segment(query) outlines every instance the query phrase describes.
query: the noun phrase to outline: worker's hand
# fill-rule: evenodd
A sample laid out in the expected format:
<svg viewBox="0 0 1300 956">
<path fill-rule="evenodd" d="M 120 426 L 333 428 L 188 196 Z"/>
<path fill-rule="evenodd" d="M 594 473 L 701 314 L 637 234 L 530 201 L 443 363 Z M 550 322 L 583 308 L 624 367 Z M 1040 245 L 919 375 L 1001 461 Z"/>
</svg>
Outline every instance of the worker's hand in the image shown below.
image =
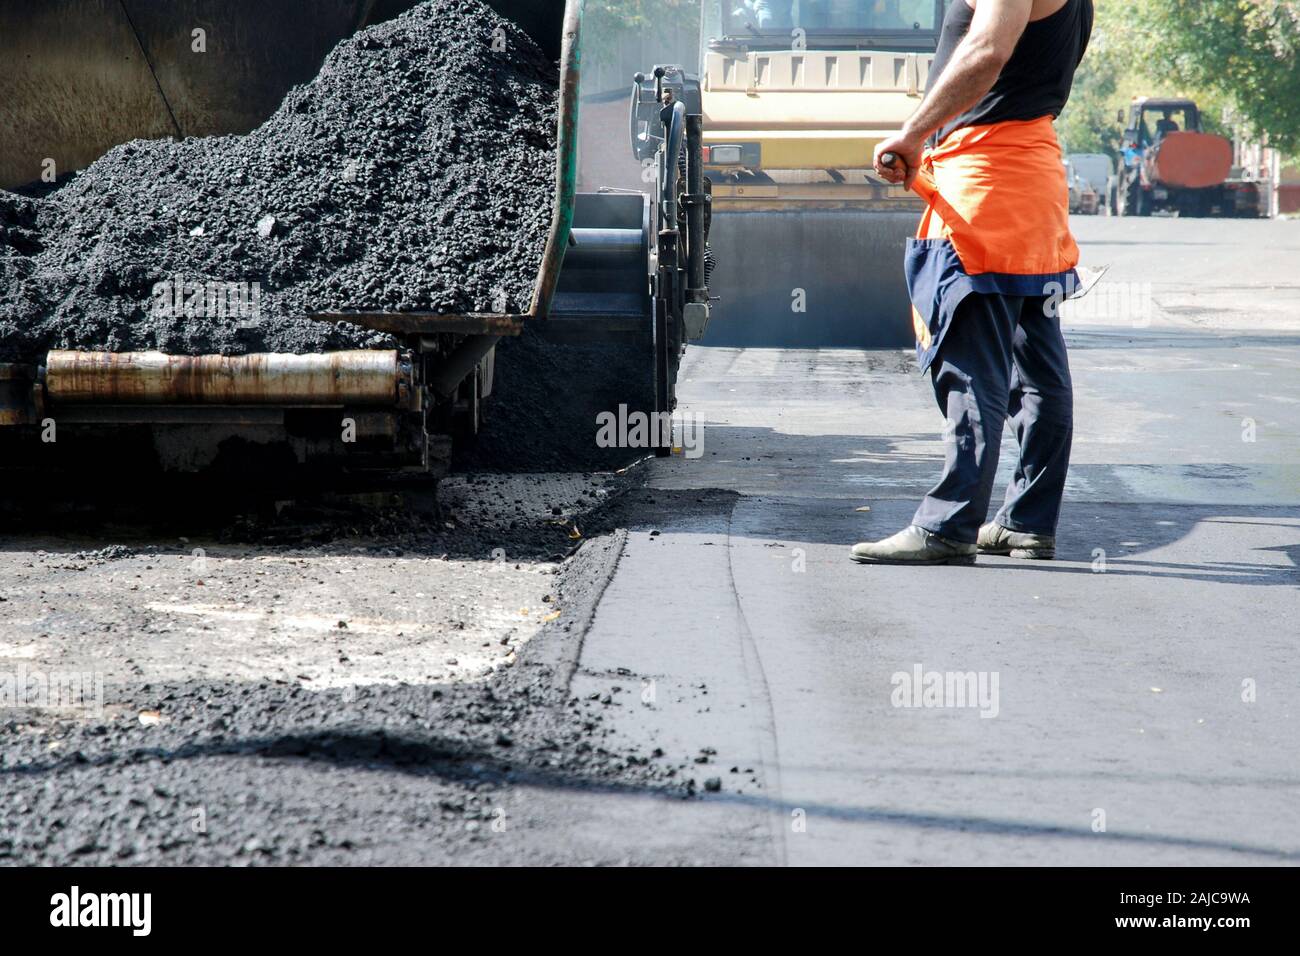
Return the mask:
<svg viewBox="0 0 1300 956">
<path fill-rule="evenodd" d="M 920 168 L 925 138 L 918 138 L 904 131 L 898 135 L 880 142 L 875 148 L 873 161 L 874 169 L 881 178 L 893 184 L 902 184 L 910 190 Z M 886 153 L 892 153 L 898 158 L 892 167 L 883 165 L 881 157 Z"/>
</svg>

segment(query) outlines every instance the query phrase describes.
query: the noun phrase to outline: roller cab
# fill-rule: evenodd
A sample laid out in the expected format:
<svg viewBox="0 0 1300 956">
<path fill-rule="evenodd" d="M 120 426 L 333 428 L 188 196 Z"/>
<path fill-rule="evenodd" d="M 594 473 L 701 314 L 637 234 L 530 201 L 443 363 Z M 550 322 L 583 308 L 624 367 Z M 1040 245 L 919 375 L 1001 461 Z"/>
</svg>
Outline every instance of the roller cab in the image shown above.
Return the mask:
<svg viewBox="0 0 1300 956">
<path fill-rule="evenodd" d="M 879 180 L 870 169 L 876 144 L 899 130 L 924 95 L 945 5 L 941 0 L 875 0 L 863 3 L 741 5 L 714 0 L 705 4 L 701 80 L 703 101 L 705 165 L 712 187 L 717 273 L 711 288 L 720 301 L 706 344 L 741 346 L 850 347 L 906 346 L 913 341 L 902 267 L 905 239 L 914 234 L 922 204 L 912 193 Z"/>
</svg>

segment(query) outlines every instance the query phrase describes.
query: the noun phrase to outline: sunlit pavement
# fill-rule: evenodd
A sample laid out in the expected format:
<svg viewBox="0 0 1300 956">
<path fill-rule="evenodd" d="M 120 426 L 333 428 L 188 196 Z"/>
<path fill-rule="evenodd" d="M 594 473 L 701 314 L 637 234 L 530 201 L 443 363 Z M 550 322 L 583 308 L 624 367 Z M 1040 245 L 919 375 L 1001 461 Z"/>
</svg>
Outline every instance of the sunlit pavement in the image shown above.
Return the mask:
<svg viewBox="0 0 1300 956">
<path fill-rule="evenodd" d="M 939 469 L 941 422 L 928 387 L 905 352 L 692 349 L 684 366 L 680 420 L 706 422 L 701 456 L 653 462 L 650 498 L 724 488 L 716 507 L 675 520 L 668 509 L 633 531 L 585 643 L 576 693 L 624 689 L 614 726 L 628 739 L 654 738 L 671 758 L 695 754 L 700 800 L 675 803 L 628 797 L 583 800 L 576 848 L 640 847 L 651 860 L 841 864 L 1294 864 L 1300 861 L 1300 733 L 1295 692 L 1300 680 L 1300 279 L 1300 223 L 1093 219 L 1075 223 L 1087 264 L 1112 266 L 1094 303 L 1066 307 L 1077 398 L 1075 451 L 1055 563 L 983 557 L 975 568 L 860 567 L 846 557 L 850 544 L 902 528 Z M 996 499 L 1014 460 L 1008 437 Z"/>
</svg>

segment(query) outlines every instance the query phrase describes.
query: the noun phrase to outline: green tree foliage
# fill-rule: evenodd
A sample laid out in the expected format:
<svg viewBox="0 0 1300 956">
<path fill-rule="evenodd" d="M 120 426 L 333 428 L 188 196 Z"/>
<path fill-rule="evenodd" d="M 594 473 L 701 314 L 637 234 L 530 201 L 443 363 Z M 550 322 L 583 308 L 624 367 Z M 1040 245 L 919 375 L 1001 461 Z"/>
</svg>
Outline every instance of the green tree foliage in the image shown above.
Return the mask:
<svg viewBox="0 0 1300 956">
<path fill-rule="evenodd" d="M 1290 0 L 1097 0 L 1093 40 L 1077 75 L 1070 102 L 1056 124 L 1059 136 L 1071 152 L 1116 152 L 1121 130 L 1115 115 L 1135 96 L 1188 96 L 1199 104 L 1207 131 L 1228 133 L 1225 116 L 1253 137 L 1267 135 L 1269 142 L 1289 153 L 1300 151 L 1300 63 L 1300 3 Z"/>
<path fill-rule="evenodd" d="M 645 26 L 657 17 L 677 14 L 682 11 L 699 11 L 700 0 L 587 0 L 585 22 L 588 29 L 597 34 L 611 34 L 623 29 Z"/>
<path fill-rule="evenodd" d="M 1236 118 L 1252 136 L 1268 138 L 1269 143 L 1290 154 L 1300 149 L 1300 20 L 1300 4 L 1294 0 L 1147 0 L 1135 4 L 1135 50 L 1145 57 L 1149 70 L 1219 94 L 1230 102 Z"/>
<path fill-rule="evenodd" d="M 618 37 L 631 31 L 653 29 L 657 24 L 686 18 L 695 23 L 699 21 L 701 0 L 587 0 L 584 21 L 584 55 L 593 61 L 603 62 L 610 56 Z"/>
</svg>

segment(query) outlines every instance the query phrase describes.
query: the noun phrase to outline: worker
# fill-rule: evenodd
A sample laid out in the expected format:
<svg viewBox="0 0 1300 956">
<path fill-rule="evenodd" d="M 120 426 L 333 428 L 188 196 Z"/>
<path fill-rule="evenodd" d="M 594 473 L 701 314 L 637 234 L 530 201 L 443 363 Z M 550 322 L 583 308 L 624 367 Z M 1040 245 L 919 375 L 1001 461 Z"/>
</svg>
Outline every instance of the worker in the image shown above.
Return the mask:
<svg viewBox="0 0 1300 956">
<path fill-rule="evenodd" d="M 750 27 L 762 30 L 792 26 L 792 0 L 743 0 L 738 5 L 734 15 L 745 18 Z"/>
<path fill-rule="evenodd" d="M 1180 131 L 1179 124 L 1166 113 L 1162 118 L 1157 121 L 1156 128 L 1155 142 L 1158 143 L 1163 140 L 1165 136 L 1171 133 Z"/>
<path fill-rule="evenodd" d="M 920 368 L 929 374 L 945 422 L 945 460 L 941 478 L 925 497 L 907 528 L 887 539 L 854 545 L 851 557 L 862 563 L 919 564 L 971 564 L 980 552 L 1031 558 L 1054 558 L 1057 527 L 1072 443 L 1073 397 L 1065 344 L 1056 310 L 1062 291 L 1077 288 L 1078 248 L 1069 230 L 1067 183 L 1052 122 L 1064 106 L 1091 33 L 1094 0 L 953 0 L 943 23 L 925 97 L 897 135 L 886 136 L 875 149 L 874 166 L 881 178 L 914 189 L 927 203 L 915 239 L 909 240 L 905 263 Z M 1019 453 L 1001 510 L 987 524 L 1004 423 L 1010 416 Z"/>
</svg>

